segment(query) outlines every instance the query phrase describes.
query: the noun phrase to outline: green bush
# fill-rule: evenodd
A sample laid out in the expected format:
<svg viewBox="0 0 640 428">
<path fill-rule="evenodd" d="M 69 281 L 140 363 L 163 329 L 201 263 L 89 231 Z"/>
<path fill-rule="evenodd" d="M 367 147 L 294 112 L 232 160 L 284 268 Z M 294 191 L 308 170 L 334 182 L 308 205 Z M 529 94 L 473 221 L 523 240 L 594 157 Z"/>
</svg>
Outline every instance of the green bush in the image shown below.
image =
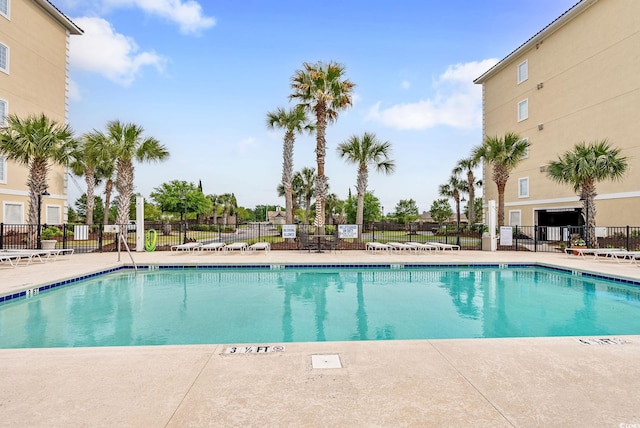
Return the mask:
<svg viewBox="0 0 640 428">
<path fill-rule="evenodd" d="M 45 240 L 49 240 L 53 239 L 57 237 L 62 237 L 63 233 L 58 227 L 54 226 L 48 226 L 41 231 L 41 239 Z"/>
</svg>

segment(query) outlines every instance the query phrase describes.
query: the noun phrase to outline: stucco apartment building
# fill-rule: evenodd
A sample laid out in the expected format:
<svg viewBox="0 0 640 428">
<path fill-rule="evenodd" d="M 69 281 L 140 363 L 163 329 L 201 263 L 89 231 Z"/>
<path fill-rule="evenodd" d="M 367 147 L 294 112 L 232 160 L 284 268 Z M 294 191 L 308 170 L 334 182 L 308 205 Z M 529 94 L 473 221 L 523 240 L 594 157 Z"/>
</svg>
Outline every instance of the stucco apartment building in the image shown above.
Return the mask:
<svg viewBox="0 0 640 428">
<path fill-rule="evenodd" d="M 62 124 L 67 122 L 68 48 L 70 35 L 81 35 L 83 31 L 47 0 L 0 0 L 0 125 L 6 124 L 6 115 L 16 114 L 22 117 L 43 113 Z M 0 154 L 0 223 L 11 224 L 22 224 L 27 221 L 28 203 L 27 168 L 7 160 Z M 67 177 L 65 168 L 55 167 L 49 173 L 47 190 L 50 195 L 42 198 L 42 223 L 59 224 L 65 221 L 67 204 Z"/>
<path fill-rule="evenodd" d="M 583 225 L 581 202 L 571 186 L 554 183 L 546 174 L 546 165 L 579 142 L 606 139 L 630 159 L 630 170 L 621 182 L 598 182 L 596 202 L 597 226 L 640 226 L 640 0 L 582 0 L 507 56 L 474 82 L 483 86 L 483 135 L 488 136 L 502 136 L 507 132 L 515 132 L 530 142 L 527 158 L 511 173 L 505 192 L 505 225 L 550 226 Z M 491 167 L 484 165 L 485 201 L 498 199 L 497 189 L 491 178 Z"/>
</svg>

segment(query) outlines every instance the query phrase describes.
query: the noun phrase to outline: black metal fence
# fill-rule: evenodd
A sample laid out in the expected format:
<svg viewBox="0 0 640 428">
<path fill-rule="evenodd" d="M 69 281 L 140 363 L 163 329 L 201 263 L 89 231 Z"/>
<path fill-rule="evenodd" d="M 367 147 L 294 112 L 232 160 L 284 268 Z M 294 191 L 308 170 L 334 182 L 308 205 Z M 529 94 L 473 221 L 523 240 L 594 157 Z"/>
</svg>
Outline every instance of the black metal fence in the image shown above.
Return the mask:
<svg viewBox="0 0 640 428">
<path fill-rule="evenodd" d="M 264 222 L 228 225 L 175 222 L 144 222 L 144 245 L 151 251 L 169 251 L 173 245 L 196 241 L 205 243 L 218 242 L 246 242 L 250 244 L 262 241 L 270 242 L 272 250 L 295 250 L 299 248 L 298 238 L 282 238 L 282 227 Z M 79 224 L 42 225 L 39 234 L 37 225 L 0 223 L 0 249 L 15 249 L 36 248 L 39 236 L 41 242 L 54 241 L 56 248 L 73 248 L 77 253 L 117 251 L 117 234 L 106 231 L 102 224 L 91 225 Z M 338 250 L 363 250 L 367 242 L 436 242 L 460 245 L 463 250 L 482 250 L 482 227 L 458 229 L 453 225 L 441 226 L 433 224 L 402 224 L 386 222 L 378 222 L 358 226 L 359 238 L 340 239 Z M 585 228 L 581 226 L 548 227 L 544 226 L 515 226 L 512 231 L 512 245 L 506 246 L 498 244 L 497 249 L 503 251 L 557 252 L 571 246 L 571 237 L 580 236 L 586 239 Z M 592 232 L 596 237 L 599 248 L 623 248 L 631 250 L 640 250 L 640 227 L 624 226 L 620 227 L 598 227 Z M 128 224 L 120 228 L 130 248 L 136 248 L 136 224 Z M 319 232 L 313 225 L 296 225 L 298 237 L 301 230 L 313 235 Z M 323 234 L 333 234 L 338 225 L 326 225 Z"/>
<path fill-rule="evenodd" d="M 260 222 L 234 225 L 202 224 L 183 222 L 144 222 L 144 244 L 149 250 L 160 251 L 169 251 L 173 245 L 196 241 L 205 243 L 220 242 L 228 243 L 237 242 L 246 242 L 250 244 L 262 241 L 271 243 L 271 250 L 295 250 L 299 248 L 298 238 L 282 238 L 282 226 Z M 79 224 L 42 225 L 38 235 L 38 226 L 25 224 L 10 224 L 0 223 L 0 249 L 36 248 L 39 235 L 41 242 L 54 240 L 56 248 L 73 248 L 77 253 L 117 251 L 118 234 L 106 231 L 102 224 L 91 225 Z M 367 242 L 434 242 L 458 244 L 465 250 L 481 250 L 481 232 L 465 229 L 456 230 L 455 227 L 440 227 L 424 224 L 413 224 L 409 225 L 384 222 L 358 225 L 359 237 L 339 239 L 338 250 L 363 250 Z M 136 248 L 137 240 L 135 223 L 120 227 L 130 249 Z M 312 225 L 296 225 L 296 237 L 301 230 L 313 235 L 320 232 Z M 333 234 L 338 225 L 326 225 L 323 234 Z"/>
<path fill-rule="evenodd" d="M 586 226 L 563 226 L 559 227 L 539 226 L 514 226 L 512 232 L 512 246 L 497 245 L 499 251 L 563 252 L 568 247 L 572 247 L 572 238 L 579 237 L 583 239 L 586 246 Z M 632 226 L 623 226 L 619 227 L 598 227 L 590 231 L 596 240 L 598 248 L 618 248 L 632 250 L 640 250 L 640 227 Z"/>
</svg>

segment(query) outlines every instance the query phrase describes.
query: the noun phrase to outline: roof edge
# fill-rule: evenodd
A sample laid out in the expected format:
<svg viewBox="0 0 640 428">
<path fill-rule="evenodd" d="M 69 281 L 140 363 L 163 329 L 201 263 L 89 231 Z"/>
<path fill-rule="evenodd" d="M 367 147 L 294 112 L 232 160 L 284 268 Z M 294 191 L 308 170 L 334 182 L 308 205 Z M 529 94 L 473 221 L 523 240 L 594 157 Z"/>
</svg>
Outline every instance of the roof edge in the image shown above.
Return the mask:
<svg viewBox="0 0 640 428">
<path fill-rule="evenodd" d="M 32 0 L 36 3 L 41 6 L 44 10 L 48 12 L 60 23 L 73 35 L 82 35 L 84 31 L 74 23 L 70 19 L 48 0 Z"/>
<path fill-rule="evenodd" d="M 501 60 L 487 71 L 473 81 L 476 84 L 481 84 L 511 63 L 513 59 L 524 51 L 541 42 L 545 38 L 549 36 L 574 19 L 599 0 L 581 0 L 570 8 L 549 24 Z"/>
</svg>

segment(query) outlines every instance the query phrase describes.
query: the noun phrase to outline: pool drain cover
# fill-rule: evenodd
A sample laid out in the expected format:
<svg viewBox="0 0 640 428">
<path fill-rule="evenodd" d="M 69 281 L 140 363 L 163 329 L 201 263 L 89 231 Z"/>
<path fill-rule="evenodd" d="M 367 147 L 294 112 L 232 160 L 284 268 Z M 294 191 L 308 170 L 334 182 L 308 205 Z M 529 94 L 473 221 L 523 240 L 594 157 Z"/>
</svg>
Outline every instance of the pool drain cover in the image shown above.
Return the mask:
<svg viewBox="0 0 640 428">
<path fill-rule="evenodd" d="M 340 359 L 338 355 L 312 355 L 312 367 L 315 369 L 331 369 L 342 368 Z"/>
</svg>

